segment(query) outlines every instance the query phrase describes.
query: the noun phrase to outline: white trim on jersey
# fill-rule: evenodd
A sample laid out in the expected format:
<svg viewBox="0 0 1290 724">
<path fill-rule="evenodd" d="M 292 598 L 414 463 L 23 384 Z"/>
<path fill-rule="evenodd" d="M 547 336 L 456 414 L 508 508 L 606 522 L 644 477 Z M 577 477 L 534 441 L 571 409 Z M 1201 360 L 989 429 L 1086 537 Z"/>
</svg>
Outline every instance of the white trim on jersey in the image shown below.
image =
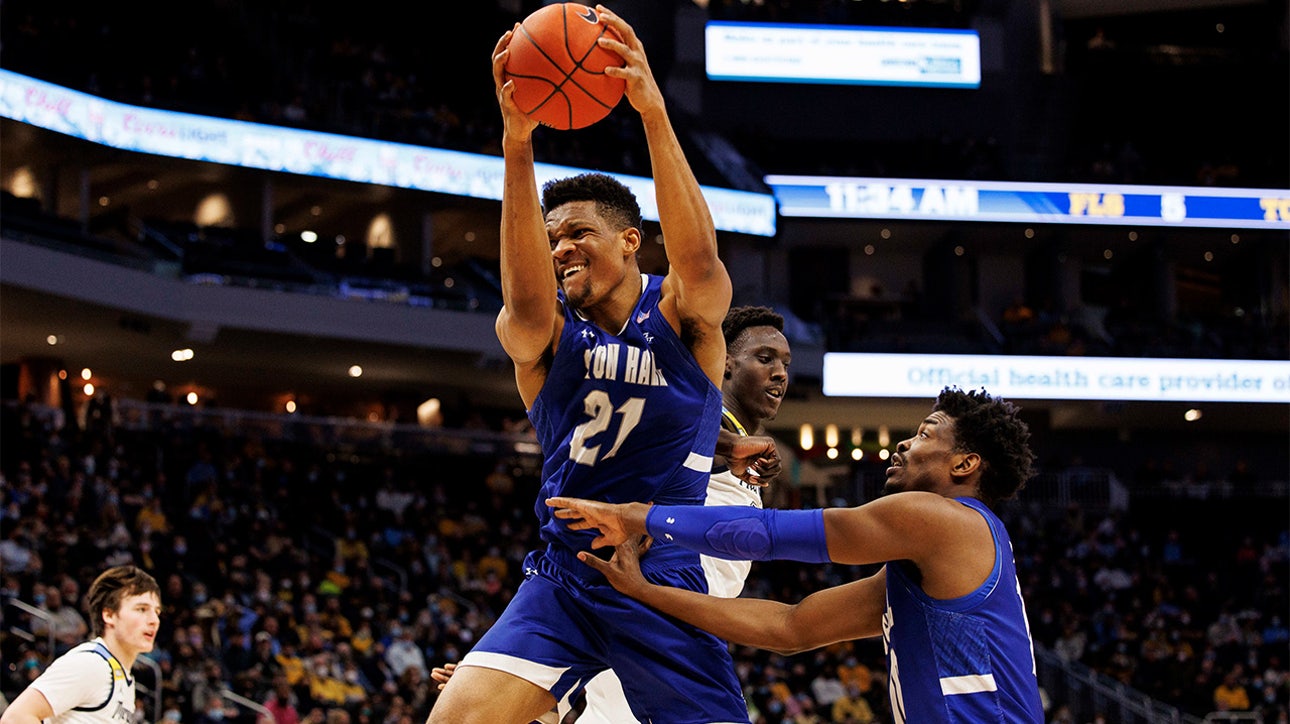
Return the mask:
<svg viewBox="0 0 1290 724">
<path fill-rule="evenodd" d="M 939 679 L 943 695 L 952 695 L 967 694 L 996 691 L 997 687 L 993 674 L 944 677 Z"/>
<path fill-rule="evenodd" d="M 694 452 L 690 452 L 682 466 L 685 468 L 704 473 L 710 473 L 712 467 L 713 459 L 712 455 L 704 456 Z"/>
<path fill-rule="evenodd" d="M 507 672 L 541 687 L 550 690 L 570 667 L 553 667 L 540 664 L 517 657 L 489 652 L 471 651 L 464 656 L 458 666 L 474 666 Z"/>
</svg>

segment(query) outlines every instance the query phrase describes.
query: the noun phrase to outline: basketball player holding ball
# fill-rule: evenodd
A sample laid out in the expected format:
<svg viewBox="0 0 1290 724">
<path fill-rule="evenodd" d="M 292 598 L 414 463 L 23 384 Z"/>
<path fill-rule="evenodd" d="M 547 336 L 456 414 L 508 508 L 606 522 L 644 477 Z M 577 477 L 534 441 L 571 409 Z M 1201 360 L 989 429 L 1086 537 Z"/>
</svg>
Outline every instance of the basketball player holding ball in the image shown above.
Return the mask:
<svg viewBox="0 0 1290 724">
<path fill-rule="evenodd" d="M 515 104 L 515 85 L 504 69 L 519 26 L 503 35 L 493 51 L 493 76 L 503 120 L 504 177 L 500 259 L 504 306 L 495 322 L 499 340 L 514 363 L 518 390 L 544 450 L 542 486 L 535 509 L 546 548 L 530 552 L 524 566 L 526 578 L 499 619 L 460 662 L 429 715 L 429 724 L 525 724 L 541 717 L 602 671 L 615 669 L 637 720 L 683 724 L 748 721 L 746 704 L 725 641 L 620 595 L 601 574 L 576 559 L 595 537 L 555 519 L 542 501 L 551 496 L 579 496 L 614 502 L 666 501 L 672 504 L 703 506 L 720 424 L 726 348 L 721 326 L 731 301 L 731 280 L 717 253 L 716 233 L 708 207 L 673 129 L 642 44 L 630 24 L 599 5 L 597 19 L 618 34 L 600 36 L 598 46 L 619 56 L 623 65 L 605 67 L 604 74 L 624 80 L 626 98 L 641 118 L 648 146 L 669 271 L 664 277 L 641 273 L 636 258 L 642 239 L 639 203 L 627 187 L 606 174 L 590 173 L 546 183 L 540 199 L 535 176 L 533 134 L 539 122 Z M 645 577 L 658 583 L 706 593 L 707 585 L 698 554 L 662 541 L 640 559 Z"/>
</svg>

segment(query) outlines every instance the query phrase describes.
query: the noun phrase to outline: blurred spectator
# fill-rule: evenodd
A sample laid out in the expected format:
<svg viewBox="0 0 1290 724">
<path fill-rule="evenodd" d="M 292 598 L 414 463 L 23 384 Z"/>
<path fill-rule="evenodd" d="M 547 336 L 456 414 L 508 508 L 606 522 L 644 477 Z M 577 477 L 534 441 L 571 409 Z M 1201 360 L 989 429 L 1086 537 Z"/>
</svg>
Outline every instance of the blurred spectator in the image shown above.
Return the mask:
<svg viewBox="0 0 1290 724">
<path fill-rule="evenodd" d="M 1224 675 L 1222 681 L 1213 691 L 1213 700 L 1215 709 L 1220 712 L 1239 711 L 1248 711 L 1251 707 L 1249 693 L 1241 682 L 1242 668 L 1238 665 Z"/>
<path fill-rule="evenodd" d="M 40 561 L 28 536 L 28 523 L 21 521 L 7 525 L 8 531 L 4 538 L 0 542 L 0 566 L 6 572 L 16 574 L 37 572 L 40 568 Z"/>
<path fill-rule="evenodd" d="M 299 724 L 300 718 L 298 707 L 299 700 L 283 675 L 278 675 L 273 680 L 273 684 L 263 704 L 269 712 L 269 719 L 262 718 L 257 724 Z"/>
<path fill-rule="evenodd" d="M 811 682 L 811 692 L 816 702 L 821 706 L 830 707 L 839 699 L 846 695 L 847 689 L 836 676 L 824 666 Z"/>
<path fill-rule="evenodd" d="M 415 632 L 410 626 L 395 625 L 391 628 L 390 633 L 391 640 L 386 649 L 384 658 L 389 665 L 395 677 L 402 677 L 405 671 L 410 668 L 417 668 L 428 678 L 429 671 L 424 654 L 421 649 L 414 640 Z"/>
<path fill-rule="evenodd" d="M 148 538 L 152 533 L 165 534 L 171 532 L 168 517 L 163 508 L 163 501 L 158 497 L 152 497 L 138 513 L 135 518 L 135 529 L 141 538 Z"/>
<path fill-rule="evenodd" d="M 855 683 L 848 686 L 844 694 L 833 702 L 831 709 L 831 721 L 836 723 L 855 724 L 869 724 L 876 721 L 875 714 Z"/>
</svg>

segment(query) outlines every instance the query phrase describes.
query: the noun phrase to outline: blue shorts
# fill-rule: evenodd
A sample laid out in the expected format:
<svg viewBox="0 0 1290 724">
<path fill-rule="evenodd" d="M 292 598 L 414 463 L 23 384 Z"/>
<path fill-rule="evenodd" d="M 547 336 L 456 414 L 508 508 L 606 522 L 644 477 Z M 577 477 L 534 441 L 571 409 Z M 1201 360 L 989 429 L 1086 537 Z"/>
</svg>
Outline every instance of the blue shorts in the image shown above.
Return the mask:
<svg viewBox="0 0 1290 724">
<path fill-rule="evenodd" d="M 550 691 L 558 701 L 567 699 L 604 668 L 613 668 L 622 683 L 633 712 L 640 721 L 673 724 L 711 724 L 715 722 L 749 722 L 747 708 L 726 642 L 708 633 L 659 612 L 614 590 L 598 572 L 575 558 L 567 549 L 555 547 L 529 553 L 525 563 L 526 578 L 497 622 L 481 638 L 460 663 L 506 671 Z M 648 581 L 706 593 L 706 582 L 697 554 L 658 551 L 657 541 L 643 568 Z"/>
</svg>

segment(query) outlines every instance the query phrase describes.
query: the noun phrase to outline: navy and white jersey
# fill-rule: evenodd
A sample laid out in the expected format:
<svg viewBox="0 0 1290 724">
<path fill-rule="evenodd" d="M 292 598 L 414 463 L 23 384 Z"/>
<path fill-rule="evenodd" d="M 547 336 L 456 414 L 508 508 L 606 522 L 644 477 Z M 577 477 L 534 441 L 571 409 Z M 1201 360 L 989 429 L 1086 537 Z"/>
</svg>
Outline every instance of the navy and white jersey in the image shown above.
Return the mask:
<svg viewBox="0 0 1290 724">
<path fill-rule="evenodd" d="M 710 476 L 705 506 L 743 505 L 763 508 L 761 489 L 746 482 L 734 475 L 725 464 L 714 465 Z M 751 561 L 720 559 L 701 554 L 700 558 L 709 588 L 709 594 L 720 597 L 734 598 L 740 595 L 751 570 Z M 722 427 L 741 436 L 747 436 L 747 432 L 730 411 L 722 409 Z"/>
<path fill-rule="evenodd" d="M 986 581 L 972 593 L 952 600 L 932 600 L 908 573 L 908 561 L 887 564 L 887 605 L 883 620 L 883 637 L 889 664 L 889 694 L 896 722 L 935 722 L 973 724 L 995 722 L 1043 724 L 1044 717 L 1035 670 L 1033 645 L 1016 575 L 1011 541 L 1001 521 L 981 500 L 965 497 L 956 500 L 978 511 L 990 525 L 995 551 L 995 563 Z"/>
<path fill-rule="evenodd" d="M 528 414 L 544 452 L 543 483 L 535 505 L 543 540 L 574 551 L 587 550 L 595 534 L 590 531 L 570 531 L 565 522 L 554 518 L 544 499 L 553 496 L 572 496 L 615 503 L 704 504 L 721 414 L 721 394 L 659 310 L 662 276 L 641 274 L 642 294 L 623 329 L 614 332 L 598 328 L 568 306 L 562 292 L 558 295 L 566 321 L 545 381 Z M 680 547 L 655 545 L 645 559 L 656 558 L 660 550 Z"/>
<path fill-rule="evenodd" d="M 47 670 L 32 682 L 31 686 L 42 693 L 54 712 L 46 722 L 50 724 L 132 724 L 135 707 L 135 683 L 130 674 L 105 646 L 100 637 L 73 648 L 50 664 Z"/>
</svg>

